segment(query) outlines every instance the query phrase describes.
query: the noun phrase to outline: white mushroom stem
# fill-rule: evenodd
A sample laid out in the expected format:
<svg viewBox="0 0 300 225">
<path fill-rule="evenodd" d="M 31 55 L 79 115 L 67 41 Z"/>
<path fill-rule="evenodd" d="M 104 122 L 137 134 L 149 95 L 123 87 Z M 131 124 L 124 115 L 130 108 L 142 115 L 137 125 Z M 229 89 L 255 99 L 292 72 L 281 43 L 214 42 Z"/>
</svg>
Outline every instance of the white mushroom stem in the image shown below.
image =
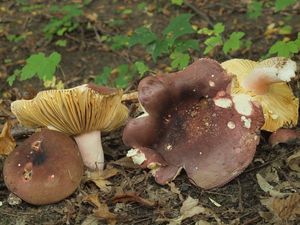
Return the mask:
<svg viewBox="0 0 300 225">
<path fill-rule="evenodd" d="M 93 131 L 91 132 L 82 134 L 74 137 L 80 151 L 85 166 L 86 166 L 90 169 L 94 170 L 98 169 L 99 170 L 103 170 L 104 166 L 104 155 L 101 140 L 101 132 L 99 131 Z"/>
</svg>

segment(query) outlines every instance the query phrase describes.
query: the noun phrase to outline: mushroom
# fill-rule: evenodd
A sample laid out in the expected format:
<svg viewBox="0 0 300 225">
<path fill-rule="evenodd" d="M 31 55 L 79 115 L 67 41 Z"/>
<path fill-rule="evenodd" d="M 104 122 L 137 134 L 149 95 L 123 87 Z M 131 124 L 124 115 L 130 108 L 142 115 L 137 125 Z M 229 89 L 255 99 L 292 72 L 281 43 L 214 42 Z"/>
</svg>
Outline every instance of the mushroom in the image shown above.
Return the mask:
<svg viewBox="0 0 300 225">
<path fill-rule="evenodd" d="M 101 142 L 101 132 L 109 132 L 119 127 L 124 123 L 128 116 L 128 110 L 126 106 L 121 103 L 122 91 L 116 89 L 92 85 L 94 84 L 86 84 L 74 88 L 62 90 L 52 90 L 39 92 L 37 96 L 31 100 L 18 100 L 12 103 L 11 108 L 12 111 L 23 125 L 32 127 L 37 126 L 45 126 L 51 129 L 59 131 L 69 135 L 73 135 L 77 143 L 85 165 L 92 170 L 97 169 L 102 170 L 104 166 L 104 155 Z"/>
<path fill-rule="evenodd" d="M 56 131 L 52 131 L 44 128 L 43 130 L 32 135 L 14 150 L 10 154 L 5 161 L 3 171 L 4 181 L 9 190 L 27 202 L 36 205 L 43 205 L 57 202 L 71 195 L 76 189 L 80 183 L 83 173 L 83 163 L 80 153 L 76 144 L 71 138 L 64 134 Z"/>
<path fill-rule="evenodd" d="M 224 69 L 230 74 L 234 75 L 232 87 L 231 91 L 233 95 L 242 93 L 251 96 L 252 101 L 257 101 L 262 107 L 265 119 L 265 123 L 262 128 L 262 130 L 273 132 L 282 127 L 288 127 L 295 126 L 298 121 L 298 114 L 299 100 L 294 95 L 291 89 L 286 82 L 289 82 L 295 75 L 296 67 L 296 63 L 289 59 L 281 57 L 273 57 L 259 62 L 243 59 L 233 59 L 226 61 L 221 64 Z"/>
<path fill-rule="evenodd" d="M 158 183 L 165 184 L 175 178 L 179 173 L 181 169 L 185 170 L 192 183 L 200 187 L 207 189 L 224 185 L 242 172 L 252 160 L 259 140 L 259 128 L 265 123 L 260 105 L 252 101 L 247 95 L 239 94 L 232 96 L 227 92 L 231 79 L 218 62 L 210 59 L 199 59 L 184 70 L 176 73 L 146 77 L 140 83 L 138 87 L 139 101 L 147 113 L 141 117 L 130 120 L 125 127 L 123 134 L 123 140 L 125 144 L 132 147 L 127 156 L 132 158 L 134 162 L 142 167 L 151 169 Z"/>
<path fill-rule="evenodd" d="M 268 140 L 269 144 L 273 147 L 279 144 L 280 143 L 291 143 L 300 140 L 300 132 L 299 130 L 295 130 L 289 129 L 280 128 L 271 134 Z"/>
</svg>

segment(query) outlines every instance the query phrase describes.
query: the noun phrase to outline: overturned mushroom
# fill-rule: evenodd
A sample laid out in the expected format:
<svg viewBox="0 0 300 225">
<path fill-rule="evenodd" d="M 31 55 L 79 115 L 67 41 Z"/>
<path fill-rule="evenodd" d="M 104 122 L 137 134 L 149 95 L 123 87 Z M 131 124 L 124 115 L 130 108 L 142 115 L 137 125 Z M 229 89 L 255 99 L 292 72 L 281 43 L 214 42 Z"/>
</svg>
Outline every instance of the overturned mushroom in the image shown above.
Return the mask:
<svg viewBox="0 0 300 225">
<path fill-rule="evenodd" d="M 79 185 L 83 172 L 83 163 L 80 153 L 76 144 L 70 137 L 60 132 L 43 129 L 42 131 L 34 134 L 20 145 L 12 152 L 10 154 L 5 161 L 3 171 L 4 179 L 5 183 L 9 190 L 25 201 L 32 204 L 39 205 L 54 203 L 59 201 L 71 195 Z"/>
<path fill-rule="evenodd" d="M 11 108 L 12 112 L 16 115 L 18 120 L 25 126 L 45 126 L 51 129 L 63 132 L 69 135 L 73 135 L 77 143 L 85 165 L 91 169 L 97 169 L 102 170 L 104 166 L 104 156 L 101 141 L 101 132 L 109 132 L 121 126 L 127 118 L 128 114 L 128 109 L 121 103 L 122 93 L 120 90 L 88 84 L 69 89 L 61 90 L 42 91 L 33 100 L 18 100 L 12 103 Z"/>
<path fill-rule="evenodd" d="M 123 133 L 123 142 L 134 148 L 128 152 L 128 157 L 132 158 L 134 162 L 144 167 L 152 169 L 156 180 L 159 184 L 164 184 L 174 179 L 183 168 L 191 180 L 196 185 L 206 189 L 220 186 L 230 181 L 244 170 L 252 160 L 259 140 L 259 129 L 263 124 L 264 120 L 260 106 L 252 102 L 248 96 L 243 94 L 232 96 L 226 92 L 231 80 L 229 76 L 216 61 L 208 59 L 200 59 L 182 71 L 161 76 L 150 76 L 141 81 L 138 88 L 140 102 L 148 114 L 128 122 Z"/>
<path fill-rule="evenodd" d="M 282 127 L 296 126 L 298 119 L 298 114 L 299 100 L 293 94 L 292 89 L 285 83 L 290 81 L 295 75 L 296 67 L 296 63 L 289 59 L 281 57 L 275 57 L 259 62 L 243 59 L 233 59 L 226 61 L 221 64 L 226 71 L 234 76 L 231 90 L 232 94 L 241 94 L 241 93 L 249 95 L 253 101 L 257 101 L 262 107 L 265 119 L 265 123 L 262 128 L 264 130 L 273 132 Z"/>
</svg>

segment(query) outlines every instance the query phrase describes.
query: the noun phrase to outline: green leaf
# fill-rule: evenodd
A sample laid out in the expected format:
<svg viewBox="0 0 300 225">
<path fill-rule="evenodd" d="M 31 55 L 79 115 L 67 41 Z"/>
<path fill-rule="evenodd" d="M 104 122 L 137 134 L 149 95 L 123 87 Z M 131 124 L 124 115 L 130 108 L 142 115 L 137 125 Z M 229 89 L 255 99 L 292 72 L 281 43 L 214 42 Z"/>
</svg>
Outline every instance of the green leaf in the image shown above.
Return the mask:
<svg viewBox="0 0 300 225">
<path fill-rule="evenodd" d="M 297 0 L 276 0 L 275 3 L 275 11 L 277 11 L 277 12 L 284 9 L 293 4 L 297 2 Z"/>
<path fill-rule="evenodd" d="M 40 53 L 31 55 L 26 61 L 26 65 L 21 69 L 20 76 L 20 80 L 26 80 L 31 78 L 36 75 L 42 80 L 50 80 L 53 78 L 56 68 L 61 60 L 61 56 L 58 52 L 54 52 L 48 57 L 46 57 L 44 53 Z"/>
<path fill-rule="evenodd" d="M 197 33 L 200 34 L 204 34 L 210 36 L 213 34 L 214 34 L 214 30 L 208 29 L 207 27 L 203 27 L 205 28 L 201 28 L 200 31 L 199 29 Z"/>
<path fill-rule="evenodd" d="M 178 52 L 185 52 L 191 49 L 196 50 L 196 51 L 199 50 L 199 41 L 197 40 L 192 39 L 188 40 L 185 40 L 175 41 L 174 46 L 175 44 L 175 51 Z"/>
<path fill-rule="evenodd" d="M 224 32 L 225 28 L 225 27 L 223 23 L 218 23 L 214 25 L 213 30 L 214 34 L 218 35 Z"/>
<path fill-rule="evenodd" d="M 157 40 L 157 41 L 153 43 L 154 44 L 148 46 L 147 50 L 152 56 L 154 62 L 156 62 L 157 58 L 161 56 L 165 53 L 169 53 L 169 49 L 168 42 L 167 40 Z"/>
<path fill-rule="evenodd" d="M 171 3 L 175 5 L 181 6 L 183 4 L 184 0 L 171 0 Z"/>
<path fill-rule="evenodd" d="M 279 32 L 279 34 L 283 35 L 287 35 L 292 33 L 292 28 L 293 30 L 292 26 L 288 25 L 284 25 L 283 27 L 280 27 Z"/>
<path fill-rule="evenodd" d="M 207 47 L 206 48 L 204 52 L 204 54 L 207 54 L 213 49 L 217 46 L 222 45 L 222 40 L 221 36 L 213 36 L 209 38 L 204 42 Z"/>
<path fill-rule="evenodd" d="M 146 65 L 145 65 L 143 61 L 138 61 L 134 63 L 135 66 L 139 74 L 142 76 L 148 71 L 149 71 L 149 67 Z"/>
<path fill-rule="evenodd" d="M 21 71 L 17 69 L 13 72 L 15 73 L 13 74 L 8 77 L 6 81 L 7 81 L 10 86 L 12 86 L 17 77 L 18 75 L 19 77 L 20 72 Z"/>
<path fill-rule="evenodd" d="M 255 0 L 252 0 L 250 4 L 248 5 L 247 12 L 248 17 L 252 19 L 257 19 L 260 15 L 261 17 L 262 11 L 262 9 L 263 3 Z"/>
<path fill-rule="evenodd" d="M 129 42 L 129 37 L 124 35 L 117 35 L 113 37 L 112 36 L 111 43 L 111 48 L 114 50 L 118 50 L 128 46 Z"/>
<path fill-rule="evenodd" d="M 67 40 L 59 39 L 61 40 L 57 40 L 55 43 L 55 45 L 56 45 L 60 47 L 66 47 L 67 45 Z"/>
<path fill-rule="evenodd" d="M 101 85 L 107 85 L 109 80 L 110 74 L 111 76 L 112 68 L 105 66 L 102 71 L 101 74 L 96 76 L 94 81 L 95 81 L 96 84 Z"/>
<path fill-rule="evenodd" d="M 273 44 L 269 50 L 268 54 L 277 54 L 277 56 L 285 57 L 289 57 L 294 55 L 294 53 L 298 53 L 299 49 L 297 45 L 294 41 L 288 42 L 281 41 L 277 41 L 274 45 Z"/>
<path fill-rule="evenodd" d="M 193 28 L 189 21 L 191 20 L 192 14 L 182 14 L 178 16 L 171 20 L 167 27 L 163 30 L 163 36 L 169 40 L 169 45 L 171 46 L 176 39 L 184 35 L 194 33 L 196 32 Z"/>
<path fill-rule="evenodd" d="M 241 44 L 241 38 L 246 34 L 243 32 L 233 32 L 230 36 L 228 40 L 224 42 L 223 48 L 223 52 L 226 54 L 229 54 L 227 53 L 231 51 L 238 50 L 240 48 Z"/>
<path fill-rule="evenodd" d="M 190 58 L 189 54 L 187 54 L 179 52 L 175 52 L 171 54 L 170 57 L 172 59 L 171 63 L 171 67 L 174 69 L 178 68 L 178 69 L 182 70 L 183 69 L 189 64 Z"/>
<path fill-rule="evenodd" d="M 128 78 L 129 68 L 127 64 L 122 64 L 120 65 L 119 65 L 117 69 L 118 71 L 118 75 L 115 81 L 116 85 L 116 87 L 120 88 L 124 88 L 128 86 L 129 76 Z"/>
<path fill-rule="evenodd" d="M 136 29 L 133 35 L 132 36 L 129 40 L 129 47 L 131 47 L 137 44 L 142 44 L 140 45 L 145 46 L 153 42 L 157 39 L 156 34 L 154 34 L 149 28 L 143 27 L 139 27 L 141 28 Z"/>
</svg>

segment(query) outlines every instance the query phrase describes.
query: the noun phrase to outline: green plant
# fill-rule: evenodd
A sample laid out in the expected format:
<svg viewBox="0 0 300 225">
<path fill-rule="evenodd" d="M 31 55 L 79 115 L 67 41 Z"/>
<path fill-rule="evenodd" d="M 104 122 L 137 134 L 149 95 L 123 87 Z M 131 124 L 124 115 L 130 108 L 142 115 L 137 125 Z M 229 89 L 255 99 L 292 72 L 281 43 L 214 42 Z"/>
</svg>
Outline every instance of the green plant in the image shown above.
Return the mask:
<svg viewBox="0 0 300 225">
<path fill-rule="evenodd" d="M 222 46 L 222 51 L 223 49 L 224 54 L 228 54 L 239 49 L 241 49 L 240 48 L 242 44 L 242 39 L 246 33 L 242 32 L 233 32 L 229 35 L 228 39 L 225 39 L 223 33 L 225 31 L 225 27 L 223 23 L 218 23 L 213 26 L 213 29 L 203 28 L 198 31 L 199 34 L 203 34 L 209 36 L 204 42 L 204 43 L 206 47 L 203 54 L 207 54 L 211 52 L 214 48 L 218 46 Z"/>
<path fill-rule="evenodd" d="M 275 55 L 285 57 L 291 57 L 300 52 L 300 33 L 299 31 L 297 38 L 294 40 L 287 41 L 283 40 L 276 41 L 270 48 L 268 52 L 267 57 L 271 55 Z"/>
<path fill-rule="evenodd" d="M 115 86 L 119 88 L 123 88 L 127 87 L 130 81 L 135 77 L 142 77 L 145 73 L 149 71 L 149 67 L 142 61 L 136 61 L 133 65 L 123 64 L 120 65 L 113 69 L 113 68 L 105 66 L 100 74 L 95 77 L 94 81 L 96 84 L 103 85 L 108 85 Z"/>
<path fill-rule="evenodd" d="M 22 69 L 16 69 L 12 75 L 7 78 L 7 82 L 9 83 L 10 87 L 16 79 L 18 77 L 21 81 L 30 79 L 36 76 L 37 77 L 41 80 L 43 81 L 52 80 L 54 76 L 56 70 L 61 60 L 61 55 L 56 52 L 52 52 L 48 57 L 43 53 L 32 54 L 29 58 L 26 59 L 26 62 L 25 67 L 24 65 Z"/>
<path fill-rule="evenodd" d="M 295 4 L 298 0 L 276 0 L 275 3 L 275 11 L 277 12 L 282 10 L 286 8 L 291 5 Z"/>
<path fill-rule="evenodd" d="M 181 6 L 184 2 L 184 0 L 171 0 L 171 3 L 175 5 Z"/>
<path fill-rule="evenodd" d="M 63 34 L 67 32 L 71 32 L 76 29 L 79 25 L 78 17 L 84 14 L 83 13 L 83 12 L 79 5 L 75 4 L 70 4 L 72 5 L 66 5 L 61 8 L 58 7 L 60 6 L 55 5 L 51 7 L 50 11 L 56 15 L 61 15 L 59 16 L 53 16 L 48 24 L 44 27 L 43 31 L 47 39 L 52 39 L 54 35 L 62 36 Z"/>
<path fill-rule="evenodd" d="M 131 48 L 137 45 L 144 47 L 148 53 L 152 56 L 153 61 L 156 62 L 159 57 L 165 56 L 169 56 L 171 60 L 171 64 L 172 68 L 177 69 L 175 68 L 182 69 L 188 65 L 190 57 L 188 52 L 191 50 L 199 50 L 199 45 L 198 40 L 189 38 L 188 34 L 193 34 L 196 32 L 190 23 L 190 20 L 192 16 L 191 14 L 181 14 L 171 20 L 160 36 L 153 32 L 150 27 L 144 26 L 138 28 L 134 31 L 132 36 L 120 35 L 115 36 L 111 38 L 111 47 L 115 50 L 127 47 Z M 184 57 L 178 57 L 179 55 Z"/>
<path fill-rule="evenodd" d="M 26 38 L 29 34 L 25 33 L 19 35 L 15 34 L 10 34 L 6 35 L 7 40 L 11 42 L 18 43 L 25 40 Z"/>
<path fill-rule="evenodd" d="M 263 3 L 255 0 L 252 0 L 250 4 L 248 4 L 247 11 L 247 16 L 252 19 L 256 19 L 261 16 L 263 7 Z"/>
</svg>

